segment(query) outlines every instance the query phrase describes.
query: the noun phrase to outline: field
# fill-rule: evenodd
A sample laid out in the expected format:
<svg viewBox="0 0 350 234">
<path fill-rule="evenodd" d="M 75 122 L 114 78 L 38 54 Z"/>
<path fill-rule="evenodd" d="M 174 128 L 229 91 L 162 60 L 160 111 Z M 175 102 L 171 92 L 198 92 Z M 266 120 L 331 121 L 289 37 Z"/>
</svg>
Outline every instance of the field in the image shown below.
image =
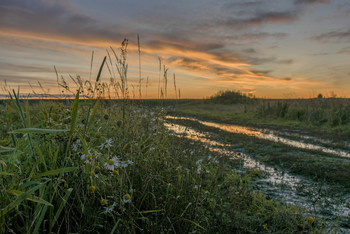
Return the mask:
<svg viewBox="0 0 350 234">
<path fill-rule="evenodd" d="M 254 137 L 222 130 L 190 118 L 174 118 L 184 114 L 206 119 L 228 122 L 233 110 L 240 110 L 235 105 L 207 103 L 203 101 L 183 100 L 179 102 L 169 100 L 145 101 L 122 100 L 118 101 L 97 99 L 80 100 L 78 92 L 74 100 L 20 100 L 15 92 L 10 100 L 4 100 L 1 104 L 1 210 L 1 233 L 32 233 L 53 232 L 57 233 L 80 232 L 106 233 L 145 232 L 149 233 L 162 232 L 218 232 L 222 233 L 233 232 L 249 233 L 254 232 L 324 232 L 347 229 L 348 217 L 333 214 L 333 208 L 340 204 L 350 205 L 344 197 L 350 189 L 348 168 L 350 163 L 348 159 L 313 150 L 305 150 Z M 297 198 L 288 197 L 288 187 L 293 181 L 285 176 L 289 173 L 294 178 L 301 178 L 295 188 Z M 248 167 L 244 165 L 248 156 L 268 167 Z M 245 116 L 253 114 L 244 109 L 256 107 L 254 102 L 251 107 L 241 108 Z M 247 123 L 256 125 L 262 122 L 248 118 Z M 271 182 L 270 178 L 288 178 L 281 182 Z M 276 124 L 273 129 L 281 129 L 283 124 Z M 269 167 L 273 167 L 277 174 L 270 173 Z M 207 134 L 207 141 L 199 140 L 204 138 L 203 133 Z M 336 131 L 334 127 L 330 127 L 329 132 Z M 214 108 L 220 108 L 224 115 Z M 188 135 L 188 129 L 195 131 Z M 181 132 L 181 126 L 187 126 Z M 232 117 L 232 124 L 237 120 Z"/>
</svg>

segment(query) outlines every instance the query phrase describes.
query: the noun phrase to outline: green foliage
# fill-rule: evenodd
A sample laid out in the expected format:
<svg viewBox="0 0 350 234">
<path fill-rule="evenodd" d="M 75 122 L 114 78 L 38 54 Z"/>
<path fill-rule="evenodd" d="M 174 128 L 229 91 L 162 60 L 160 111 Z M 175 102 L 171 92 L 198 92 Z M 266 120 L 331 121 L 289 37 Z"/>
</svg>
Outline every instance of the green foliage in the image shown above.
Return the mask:
<svg viewBox="0 0 350 234">
<path fill-rule="evenodd" d="M 301 100 L 280 100 L 276 101 L 270 100 L 261 101 L 260 105 L 257 106 L 256 111 L 256 116 L 266 118 L 279 118 L 287 120 L 293 120 L 302 122 L 310 125 L 317 126 L 324 126 L 333 127 L 342 126 L 346 125 L 350 123 L 350 105 L 346 100 L 330 98 L 331 99 L 320 98 L 315 99 Z"/>
<path fill-rule="evenodd" d="M 228 104 L 247 103 L 251 103 L 255 100 L 253 98 L 244 94 L 239 91 L 235 91 L 228 90 L 224 91 L 220 91 L 209 99 L 210 101 L 211 102 L 223 104 Z"/>
<path fill-rule="evenodd" d="M 1 185 L 0 198 L 2 211 L 0 220 L 1 232 L 34 233 L 53 232 L 57 233 L 80 232 L 120 233 L 135 232 L 157 233 L 164 232 L 178 232 L 182 233 L 195 232 L 287 232 L 310 231 L 317 227 L 307 223 L 302 211 L 290 208 L 265 198 L 262 194 L 253 192 L 250 183 L 250 177 L 242 177 L 234 172 L 235 163 L 185 139 L 172 136 L 163 126 L 164 111 L 157 107 L 143 107 L 134 105 L 122 106 L 112 102 L 78 101 L 77 97 L 71 104 L 63 105 L 60 101 L 52 102 L 45 101 L 31 104 L 26 109 L 26 113 L 30 108 L 30 122 L 33 129 L 19 130 L 23 125 L 4 114 L 0 115 L 0 119 L 8 121 L 11 127 L 1 138 L 13 138 L 6 147 L 7 151 L 1 151 Z M 30 146 L 29 138 L 21 137 L 26 134 L 30 134 L 34 152 Z M 74 128 L 69 121 L 62 121 L 68 118 L 75 122 Z M 73 131 L 58 131 L 54 129 L 73 129 Z M 93 109 L 90 114 L 91 105 Z M 107 112 L 109 117 L 105 118 Z"/>
</svg>

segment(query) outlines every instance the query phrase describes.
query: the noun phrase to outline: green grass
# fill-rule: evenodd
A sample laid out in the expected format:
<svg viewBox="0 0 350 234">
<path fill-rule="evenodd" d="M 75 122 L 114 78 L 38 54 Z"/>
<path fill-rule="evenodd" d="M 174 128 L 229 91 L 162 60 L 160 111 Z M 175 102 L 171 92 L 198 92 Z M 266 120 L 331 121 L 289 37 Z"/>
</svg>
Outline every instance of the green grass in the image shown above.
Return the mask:
<svg viewBox="0 0 350 234">
<path fill-rule="evenodd" d="M 202 119 L 225 123 L 230 123 L 256 127 L 281 128 L 292 130 L 306 131 L 310 134 L 315 135 L 326 134 L 330 134 L 334 137 L 342 138 L 350 136 L 350 103 L 342 99 L 340 100 L 327 100 L 323 103 L 317 103 L 322 100 L 285 100 L 281 101 L 273 100 L 256 100 L 251 103 L 220 104 L 212 103 L 207 100 L 198 100 L 190 101 L 176 105 L 174 109 L 170 110 L 169 113 L 197 117 Z M 303 115 L 300 114 L 302 111 Z"/>
<path fill-rule="evenodd" d="M 56 101 L 29 102 L 25 112 L 20 112 L 24 103 L 16 98 L 13 103 L 5 102 L 1 108 L 0 120 L 3 124 L 1 131 L 1 191 L 0 195 L 1 207 L 1 232 L 31 233 L 54 232 L 58 233 L 77 232 L 148 232 L 255 232 L 291 232 L 316 230 L 317 226 L 310 224 L 302 211 L 265 198 L 263 194 L 254 192 L 250 184 L 250 177 L 241 177 L 234 172 L 235 163 L 186 140 L 171 135 L 164 129 L 162 117 L 165 113 L 161 108 L 150 108 L 129 104 L 124 111 L 121 104 L 109 102 L 101 102 L 96 106 L 94 101 L 79 101 L 77 96 L 76 100 L 62 102 Z M 217 156 L 218 164 L 208 158 Z M 24 120 L 26 124 L 23 130 Z"/>
</svg>

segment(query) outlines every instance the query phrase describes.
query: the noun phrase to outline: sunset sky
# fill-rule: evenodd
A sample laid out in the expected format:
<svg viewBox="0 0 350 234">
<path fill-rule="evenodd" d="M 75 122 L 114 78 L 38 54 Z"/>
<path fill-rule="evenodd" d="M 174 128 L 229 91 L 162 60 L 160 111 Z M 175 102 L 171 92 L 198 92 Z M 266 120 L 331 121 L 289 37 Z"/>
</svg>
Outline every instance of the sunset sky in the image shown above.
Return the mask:
<svg viewBox="0 0 350 234">
<path fill-rule="evenodd" d="M 79 75 L 84 79 L 89 80 L 91 55 L 94 50 L 94 62 L 91 77 L 96 77 L 100 65 L 107 49 L 111 46 L 117 50 L 125 37 L 129 40 L 127 59 L 129 66 L 128 74 L 130 95 L 138 97 L 138 68 L 137 35 L 139 33 L 141 49 L 142 98 L 154 98 L 158 97 L 159 57 L 168 69 L 168 97 L 174 97 L 173 74 L 176 74 L 176 82 L 183 98 L 201 98 L 210 96 L 221 90 L 239 90 L 259 97 L 272 98 L 304 98 L 315 97 L 319 92 L 327 96 L 350 97 L 350 0 L 172 0 L 123 0 L 0 0 L 0 86 L 5 86 L 5 79 L 9 88 L 16 88 L 20 86 L 22 92 L 30 92 L 30 85 L 35 89 L 39 90 L 38 80 L 51 94 L 59 93 L 54 66 L 58 72 L 69 80 L 69 73 L 73 76 Z M 111 77 L 107 69 L 103 69 L 101 81 L 107 81 Z M 146 94 L 146 84 L 147 76 L 149 81 Z M 3 88 L 0 93 L 5 93 Z"/>
</svg>

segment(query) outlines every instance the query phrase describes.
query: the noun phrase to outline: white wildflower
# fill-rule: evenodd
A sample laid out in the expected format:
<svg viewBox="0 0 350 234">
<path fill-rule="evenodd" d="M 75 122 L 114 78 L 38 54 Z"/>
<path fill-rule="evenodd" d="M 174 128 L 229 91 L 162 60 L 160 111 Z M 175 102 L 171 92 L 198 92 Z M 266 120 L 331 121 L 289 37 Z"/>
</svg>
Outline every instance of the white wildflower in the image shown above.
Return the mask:
<svg viewBox="0 0 350 234">
<path fill-rule="evenodd" d="M 113 211 L 114 207 L 116 206 L 116 202 L 115 201 L 112 205 L 104 207 L 105 210 L 104 213 L 108 213 L 112 211 Z"/>
<path fill-rule="evenodd" d="M 123 203 L 129 203 L 131 200 L 131 195 L 129 194 L 125 194 L 123 198 Z"/>
<path fill-rule="evenodd" d="M 120 159 L 116 156 L 114 157 L 104 164 L 106 169 L 109 170 L 114 171 L 114 169 L 119 167 L 120 165 Z"/>
<path fill-rule="evenodd" d="M 111 147 L 112 145 L 113 139 L 111 138 L 107 139 L 106 138 L 105 145 L 106 149 L 107 147 Z"/>
<path fill-rule="evenodd" d="M 124 167 L 125 168 L 129 165 L 133 165 L 134 164 L 133 161 L 129 160 L 125 160 L 127 161 L 122 161 L 121 163 L 121 167 Z"/>
</svg>

